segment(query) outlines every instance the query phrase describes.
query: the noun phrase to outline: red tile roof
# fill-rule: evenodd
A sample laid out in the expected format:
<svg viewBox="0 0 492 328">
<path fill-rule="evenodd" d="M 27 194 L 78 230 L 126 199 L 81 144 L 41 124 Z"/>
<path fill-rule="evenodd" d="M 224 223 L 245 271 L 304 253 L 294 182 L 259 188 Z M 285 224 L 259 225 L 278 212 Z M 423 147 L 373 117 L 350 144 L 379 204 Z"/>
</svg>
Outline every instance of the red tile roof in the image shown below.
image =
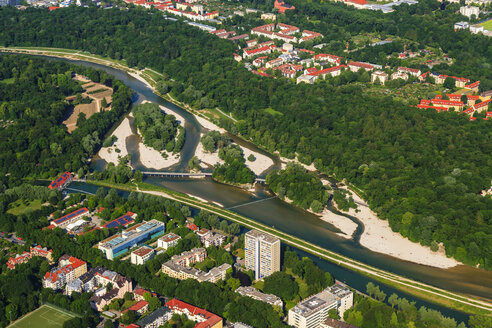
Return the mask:
<svg viewBox="0 0 492 328">
<path fill-rule="evenodd" d="M 371 65 L 366 63 L 358 62 L 352 62 L 348 63 L 348 66 L 354 66 L 368 69 L 372 69 L 375 68 Z"/>
<path fill-rule="evenodd" d="M 467 88 L 471 89 L 479 86 L 480 85 L 480 81 L 477 81 L 468 85 L 465 85 L 465 88 Z"/>
<path fill-rule="evenodd" d="M 316 76 L 323 75 L 336 71 L 343 69 L 347 65 L 340 65 L 331 68 L 327 68 L 322 70 L 316 71 L 312 73 L 307 74 L 307 75 L 312 76 Z"/>
<path fill-rule="evenodd" d="M 194 328 L 204 328 L 211 327 L 222 321 L 222 318 L 217 315 L 200 308 L 194 306 L 184 302 L 176 299 L 173 299 L 164 304 L 174 312 L 188 313 L 192 316 L 199 316 L 206 320 L 196 324 Z"/>
<path fill-rule="evenodd" d="M 50 185 L 47 187 L 50 189 L 56 189 L 65 184 L 68 179 L 73 178 L 72 174 L 69 172 L 64 172 L 63 174 L 56 179 L 52 181 Z"/>
<path fill-rule="evenodd" d="M 149 302 L 142 300 L 134 304 L 130 307 L 122 312 L 123 313 L 124 313 L 131 310 L 134 311 L 138 311 L 140 310 L 149 304 Z"/>
</svg>

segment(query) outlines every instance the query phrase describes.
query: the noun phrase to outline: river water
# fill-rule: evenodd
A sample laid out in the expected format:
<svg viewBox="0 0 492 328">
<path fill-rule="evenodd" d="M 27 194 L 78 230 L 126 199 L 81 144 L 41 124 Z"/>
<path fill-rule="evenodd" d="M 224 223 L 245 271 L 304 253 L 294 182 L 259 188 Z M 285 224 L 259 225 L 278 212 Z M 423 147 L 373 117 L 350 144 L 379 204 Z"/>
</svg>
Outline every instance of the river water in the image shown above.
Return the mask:
<svg viewBox="0 0 492 328">
<path fill-rule="evenodd" d="M 238 188 L 215 182 L 209 178 L 205 179 L 163 178 L 149 177 L 144 179 L 146 182 L 199 197 L 223 206 L 243 215 L 341 254 L 382 269 L 445 289 L 482 298 L 488 300 L 492 300 L 492 272 L 466 266 L 459 266 L 449 269 L 440 269 L 412 263 L 371 251 L 361 246 L 357 241 L 363 229 L 362 225 L 358 228 L 354 240 L 347 240 L 337 235 L 334 227 L 314 215 L 286 203 L 276 198 L 271 198 L 272 194 L 266 187 L 257 186 L 254 193 Z M 186 139 L 181 155 L 182 161 L 172 168 L 177 171 L 183 171 L 188 161 L 193 155 L 203 129 L 194 116 L 185 110 L 159 97 L 143 83 L 124 72 L 113 68 L 88 62 L 70 60 L 70 62 L 103 70 L 121 80 L 136 92 L 136 103 L 146 100 L 165 106 L 185 118 Z M 325 270 L 332 273 L 336 278 L 361 291 L 365 291 L 365 286 L 370 279 L 326 261 L 314 257 L 298 250 L 302 256 L 309 256 Z M 417 298 L 384 286 L 380 286 L 388 295 L 394 292 L 427 307 L 436 309 L 458 321 L 467 321 L 468 316 L 466 314 L 423 301 Z M 279 167 L 280 161 L 251 144 L 234 138 L 237 141 L 256 151 L 260 151 L 275 160 L 275 167 Z M 78 189 L 95 192 L 96 187 L 78 182 L 73 185 Z M 102 168 L 103 162 L 95 160 L 96 169 Z M 130 145 L 130 151 L 135 149 Z"/>
</svg>

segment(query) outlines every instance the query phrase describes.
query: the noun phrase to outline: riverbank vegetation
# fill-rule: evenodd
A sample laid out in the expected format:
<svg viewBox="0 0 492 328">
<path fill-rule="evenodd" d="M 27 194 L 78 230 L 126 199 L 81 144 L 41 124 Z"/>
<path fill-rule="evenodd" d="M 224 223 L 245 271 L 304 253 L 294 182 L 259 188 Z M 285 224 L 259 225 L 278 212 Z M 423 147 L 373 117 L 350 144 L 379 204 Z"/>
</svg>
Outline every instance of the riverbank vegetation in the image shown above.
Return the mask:
<svg viewBox="0 0 492 328">
<path fill-rule="evenodd" d="M 15 83 L 3 85 L 0 89 L 0 119 L 3 127 L 0 131 L 0 180 L 7 186 L 14 186 L 22 182 L 24 177 L 41 178 L 53 177 L 65 170 L 84 173 L 88 168 L 87 158 L 94 154 L 101 144 L 101 139 L 130 106 L 132 93 L 128 87 L 104 73 L 89 68 L 37 58 L 13 55 L 0 55 L 0 78 L 13 78 Z M 72 73 L 77 73 L 114 88 L 112 110 L 94 114 L 87 120 L 82 114 L 77 121 L 77 128 L 70 134 L 61 122 L 73 108 L 64 98 L 81 91 L 80 85 L 72 79 Z"/>
<path fill-rule="evenodd" d="M 142 136 L 144 144 L 160 152 L 177 153 L 182 149 L 185 139 L 184 132 L 184 128 L 180 126 L 174 115 L 168 115 L 160 109 L 158 105 L 153 103 L 146 103 L 135 106 L 132 111 L 135 120 L 134 122 Z"/>
<path fill-rule="evenodd" d="M 414 302 L 410 302 L 404 298 L 400 298 L 395 294 L 390 295 L 385 304 L 386 296 L 378 287 L 371 283 L 367 284 L 367 292 L 371 298 L 357 294 L 354 295 L 354 307 L 348 310 L 344 314 L 344 320 L 350 324 L 362 328 L 405 327 L 466 328 L 466 324 L 462 322 L 458 324 L 454 319 L 443 316 L 440 312 L 427 308 L 423 306 L 417 309 Z M 478 319 L 473 317 L 470 322 Z M 480 327 L 471 324 L 470 327 Z"/>
<path fill-rule="evenodd" d="M 211 131 L 202 136 L 201 141 L 204 150 L 209 153 L 214 153 L 218 151 L 218 157 L 225 162 L 214 165 L 213 178 L 218 181 L 233 184 L 253 184 L 256 175 L 246 166 L 243 151 L 238 145 L 232 143 L 231 139 L 217 131 Z"/>
<path fill-rule="evenodd" d="M 313 173 L 307 171 L 302 165 L 292 162 L 287 164 L 286 168 L 282 170 L 272 172 L 267 175 L 266 180 L 267 185 L 282 199 L 286 198 L 291 201 L 296 205 L 304 209 L 310 209 L 316 212 L 321 212 L 326 205 L 329 198 L 328 192 L 321 182 L 320 178 Z"/>
<path fill-rule="evenodd" d="M 313 162 L 318 170 L 347 180 L 364 191 L 364 197 L 380 218 L 389 220 L 392 229 L 413 240 L 429 246 L 433 240 L 444 245 L 447 254 L 461 261 L 488 269 L 492 268 L 491 235 L 486 209 L 492 207 L 492 198 L 476 196 L 482 190 L 490 186 L 491 167 L 488 163 L 491 134 L 490 121 L 480 120 L 470 123 L 464 115 L 416 110 L 389 97 L 364 95 L 355 83 L 338 86 L 325 82 L 308 85 L 294 85 L 282 79 L 267 79 L 254 76 L 231 58 L 235 44 L 182 24 L 167 21 L 161 16 L 138 9 L 127 11 L 72 8 L 51 12 L 39 10 L 20 11 L 3 7 L 0 11 L 0 41 L 2 45 L 62 47 L 84 50 L 118 59 L 126 59 L 129 66 L 148 66 L 170 77 L 169 88 L 171 95 L 180 101 L 217 106 L 239 118 L 237 122 L 221 120 L 225 128 L 253 141 L 271 152 L 278 151 L 285 157 L 294 158 L 297 152 L 300 161 L 308 164 Z M 491 65 L 487 38 L 463 32 L 450 33 L 455 13 L 449 10 L 439 10 L 438 2 L 428 0 L 410 7 L 403 6 L 391 14 L 383 15 L 378 13 L 353 10 L 337 4 L 299 3 L 300 12 L 315 17 L 331 17 L 332 21 L 321 25 L 326 38 L 339 42 L 342 35 L 350 36 L 362 32 L 387 32 L 410 37 L 424 46 L 430 44 L 441 48 L 455 58 L 454 63 L 441 72 L 481 81 L 481 88 L 491 87 L 492 70 L 470 68 Z M 433 216 L 436 224 L 427 227 L 425 217 Z M 308 29 L 310 23 L 303 18 L 298 23 Z M 271 115 L 266 108 L 278 111 L 283 115 Z M 39 26 L 51 26 L 39 33 Z M 416 32 L 410 31 L 409 26 L 419 28 Z"/>
</svg>

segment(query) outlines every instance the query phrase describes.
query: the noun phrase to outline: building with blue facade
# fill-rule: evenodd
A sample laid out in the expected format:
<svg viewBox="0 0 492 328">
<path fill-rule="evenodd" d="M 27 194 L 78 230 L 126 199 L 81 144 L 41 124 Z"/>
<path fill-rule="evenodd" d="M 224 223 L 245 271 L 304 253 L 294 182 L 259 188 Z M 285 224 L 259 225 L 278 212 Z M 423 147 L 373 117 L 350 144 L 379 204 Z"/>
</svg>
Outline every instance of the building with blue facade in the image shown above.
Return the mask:
<svg viewBox="0 0 492 328">
<path fill-rule="evenodd" d="M 134 247 L 150 239 L 157 237 L 165 232 L 165 224 L 156 220 L 152 220 L 148 222 L 144 221 L 129 228 L 122 232 L 112 236 L 100 242 L 97 247 L 104 253 L 107 258 L 111 260 L 125 253 Z"/>
</svg>

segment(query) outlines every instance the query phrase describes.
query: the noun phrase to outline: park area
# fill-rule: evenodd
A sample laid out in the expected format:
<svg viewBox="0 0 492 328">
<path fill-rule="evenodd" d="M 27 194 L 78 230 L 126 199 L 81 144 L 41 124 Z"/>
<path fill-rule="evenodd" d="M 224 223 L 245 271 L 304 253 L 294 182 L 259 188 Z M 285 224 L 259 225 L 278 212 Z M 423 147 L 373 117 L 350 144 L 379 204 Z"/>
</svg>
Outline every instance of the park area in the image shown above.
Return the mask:
<svg viewBox="0 0 492 328">
<path fill-rule="evenodd" d="M 63 310 L 50 305 L 45 304 L 40 307 L 32 312 L 29 313 L 19 319 L 9 326 L 7 328 L 33 328 L 37 327 L 42 328 L 61 328 L 65 322 L 75 317 L 75 315 Z"/>
<path fill-rule="evenodd" d="M 479 25 L 483 26 L 485 30 L 487 30 L 492 31 L 492 19 L 489 19 L 489 20 L 482 23 Z"/>
</svg>

